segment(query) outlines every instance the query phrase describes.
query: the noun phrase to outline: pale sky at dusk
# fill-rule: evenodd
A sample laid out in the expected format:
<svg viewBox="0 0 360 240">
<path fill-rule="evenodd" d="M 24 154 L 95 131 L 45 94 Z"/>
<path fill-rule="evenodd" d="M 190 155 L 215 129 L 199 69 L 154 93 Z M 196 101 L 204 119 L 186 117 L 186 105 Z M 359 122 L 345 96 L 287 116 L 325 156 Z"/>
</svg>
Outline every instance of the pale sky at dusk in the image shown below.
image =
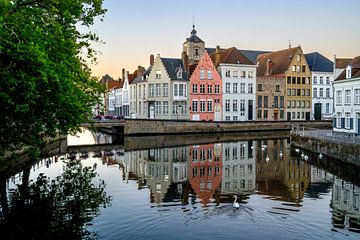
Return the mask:
<svg viewBox="0 0 360 240">
<path fill-rule="evenodd" d="M 97 44 L 93 46 L 103 54 L 98 57 L 98 64 L 91 66 L 94 76 L 101 76 L 107 73 L 116 78 L 120 76 L 122 67 L 132 72 L 140 65 L 148 67 L 150 54 L 159 54 L 164 57 L 173 57 L 180 58 L 183 43 L 190 33 L 194 16 L 198 36 L 204 41 L 207 47 L 214 47 L 218 44 L 222 47 L 235 47 L 239 49 L 260 50 L 278 50 L 287 48 L 290 38 L 293 46 L 300 44 L 305 53 L 316 51 L 321 53 L 332 60 L 335 53 L 337 57 L 352 57 L 360 55 L 360 12 L 360 0 L 295 0 L 291 1 L 279 0 L 182 0 L 175 1 L 167 0 L 104 0 L 104 6 L 108 9 L 103 22 L 98 21 L 93 28 L 106 44 Z"/>
</svg>

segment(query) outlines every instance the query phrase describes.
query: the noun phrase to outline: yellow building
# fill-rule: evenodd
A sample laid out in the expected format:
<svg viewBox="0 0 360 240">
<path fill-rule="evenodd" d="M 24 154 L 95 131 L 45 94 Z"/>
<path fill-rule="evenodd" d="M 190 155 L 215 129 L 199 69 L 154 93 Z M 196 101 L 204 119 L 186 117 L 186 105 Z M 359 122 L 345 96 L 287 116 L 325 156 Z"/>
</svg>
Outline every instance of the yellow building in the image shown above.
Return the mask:
<svg viewBox="0 0 360 240">
<path fill-rule="evenodd" d="M 310 120 L 311 114 L 311 103 L 312 99 L 311 94 L 312 85 L 311 78 L 311 72 L 307 63 L 306 59 L 300 46 L 297 47 L 259 55 L 257 58 L 258 68 L 257 73 L 257 77 L 261 77 L 286 78 L 285 108 L 287 120 Z"/>
</svg>

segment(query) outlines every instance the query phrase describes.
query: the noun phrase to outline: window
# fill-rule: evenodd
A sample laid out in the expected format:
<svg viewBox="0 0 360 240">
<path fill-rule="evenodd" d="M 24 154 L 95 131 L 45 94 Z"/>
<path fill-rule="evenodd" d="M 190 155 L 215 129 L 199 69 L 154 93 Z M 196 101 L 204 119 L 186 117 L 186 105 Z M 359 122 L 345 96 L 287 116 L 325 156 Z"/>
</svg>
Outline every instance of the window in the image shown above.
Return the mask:
<svg viewBox="0 0 360 240">
<path fill-rule="evenodd" d="M 196 84 L 194 84 L 192 88 L 193 90 L 192 91 L 193 93 L 197 93 L 198 91 L 198 85 Z"/>
<path fill-rule="evenodd" d="M 230 77 L 230 70 L 226 70 L 225 75 L 227 76 L 225 77 Z"/>
<path fill-rule="evenodd" d="M 301 89 L 297 89 L 297 96 L 301 96 Z"/>
<path fill-rule="evenodd" d="M 178 84 L 174 84 L 174 91 L 173 95 L 177 97 L 178 95 Z"/>
<path fill-rule="evenodd" d="M 302 67 L 302 72 L 306 72 L 306 66 L 304 64 Z"/>
<path fill-rule="evenodd" d="M 237 112 L 238 111 L 237 107 L 238 109 L 238 101 L 237 100 L 233 100 L 233 112 Z"/>
<path fill-rule="evenodd" d="M 230 116 L 226 116 L 225 119 L 226 121 L 230 121 Z"/>
<path fill-rule="evenodd" d="M 342 120 L 341 122 L 342 117 L 342 113 L 338 112 L 336 118 L 337 122 L 336 120 L 336 126 L 337 128 L 341 128 L 341 124 Z"/>
<path fill-rule="evenodd" d="M 200 93 L 205 93 L 205 86 L 206 85 L 202 84 L 200 86 Z"/>
<path fill-rule="evenodd" d="M 258 107 L 262 107 L 262 96 L 258 96 Z"/>
<path fill-rule="evenodd" d="M 160 83 L 156 83 L 156 96 L 161 96 L 161 84 Z"/>
<path fill-rule="evenodd" d="M 161 79 L 161 71 L 160 70 L 156 70 L 155 73 L 156 76 L 154 77 L 157 79 Z"/>
<path fill-rule="evenodd" d="M 238 121 L 238 117 L 237 116 L 233 116 L 233 121 Z"/>
<path fill-rule="evenodd" d="M 237 83 L 233 83 L 233 93 L 237 93 L 238 91 L 238 84 Z"/>
<path fill-rule="evenodd" d="M 323 78 L 324 77 L 320 76 L 319 84 L 322 84 L 320 85 L 324 84 Z"/>
<path fill-rule="evenodd" d="M 248 78 L 253 78 L 253 72 L 252 71 L 248 71 Z"/>
<path fill-rule="evenodd" d="M 240 112 L 245 112 L 245 101 L 246 100 L 242 99 L 240 101 Z"/>
<path fill-rule="evenodd" d="M 295 108 L 296 107 L 296 103 L 293 99 L 292 104 L 292 108 Z"/>
<path fill-rule="evenodd" d="M 268 110 L 264 110 L 264 114 L 263 118 L 266 119 L 268 118 Z"/>
<path fill-rule="evenodd" d="M 287 78 L 287 84 L 291 84 L 291 77 L 289 75 Z"/>
<path fill-rule="evenodd" d="M 154 97 L 155 96 L 154 85 L 155 84 L 149 84 L 149 95 L 150 97 Z"/>
<path fill-rule="evenodd" d="M 313 84 L 317 84 L 317 77 L 315 75 L 313 78 Z"/>
<path fill-rule="evenodd" d="M 199 55 L 199 48 L 195 48 L 194 50 L 194 54 L 197 58 Z"/>
<path fill-rule="evenodd" d="M 163 114 L 165 115 L 169 114 L 169 106 L 168 101 L 163 101 Z"/>
<path fill-rule="evenodd" d="M 186 85 L 184 84 L 179 84 L 179 96 L 181 96 L 185 97 L 186 95 Z"/>
<path fill-rule="evenodd" d="M 320 88 L 319 95 L 320 99 L 321 98 L 324 96 L 323 92 L 323 88 Z"/>
<path fill-rule="evenodd" d="M 301 106 L 301 102 L 299 101 L 297 101 L 297 108 L 300 108 Z"/>
<path fill-rule="evenodd" d="M 257 91 L 263 91 L 263 85 L 262 84 L 258 84 L 257 87 Z"/>
<path fill-rule="evenodd" d="M 292 89 L 292 96 L 296 96 L 296 89 Z"/>
<path fill-rule="evenodd" d="M 296 84 L 296 77 L 292 77 L 292 84 Z"/>
<path fill-rule="evenodd" d="M 210 80 L 213 79 L 213 75 L 212 71 L 208 70 L 207 72 L 208 76 L 207 78 Z"/>
<path fill-rule="evenodd" d="M 230 111 L 230 101 L 231 100 L 227 99 L 225 101 L 225 111 L 228 112 Z"/>
<path fill-rule="evenodd" d="M 310 89 L 306 89 L 306 96 L 310 96 Z"/>
<path fill-rule="evenodd" d="M 301 61 L 301 54 L 297 54 L 297 60 L 298 62 Z"/>
<path fill-rule="evenodd" d="M 279 105 L 278 100 L 278 96 L 274 96 L 273 105 L 273 107 L 278 108 L 278 103 Z"/>
<path fill-rule="evenodd" d="M 201 80 L 205 79 L 205 70 L 201 69 L 200 70 L 200 78 Z"/>
<path fill-rule="evenodd" d="M 291 89 L 288 88 L 287 91 L 287 96 L 291 96 Z"/>
<path fill-rule="evenodd" d="M 207 92 L 208 94 L 212 94 L 212 85 L 208 85 L 207 88 Z"/>
<path fill-rule="evenodd" d="M 280 108 L 284 108 L 284 96 L 280 96 Z"/>
<path fill-rule="evenodd" d="M 198 100 L 193 100 L 192 103 L 192 112 L 198 112 Z"/>
<path fill-rule="evenodd" d="M 220 85 L 215 85 L 215 94 L 219 94 L 220 92 Z"/>
<path fill-rule="evenodd" d="M 330 88 L 326 88 L 326 98 L 330 98 Z"/>
<path fill-rule="evenodd" d="M 336 103 L 337 105 L 341 105 L 342 103 L 342 91 L 337 91 L 336 94 Z"/>
<path fill-rule="evenodd" d="M 180 68 L 177 72 L 177 77 L 178 79 L 182 79 L 182 71 Z"/>
<path fill-rule="evenodd" d="M 293 65 L 292 68 L 292 72 L 296 72 L 296 65 Z"/>
<path fill-rule="evenodd" d="M 205 112 L 206 110 L 206 101 L 205 100 L 201 100 L 200 103 L 200 110 L 201 112 Z"/>
<path fill-rule="evenodd" d="M 301 66 L 299 64 L 297 67 L 297 72 L 299 72 L 300 74 L 301 70 Z"/>
<path fill-rule="evenodd" d="M 302 89 L 301 92 L 301 96 L 305 96 L 305 89 Z"/>
<path fill-rule="evenodd" d="M 310 78 L 308 76 L 306 79 L 306 84 L 309 85 L 310 85 Z"/>
<path fill-rule="evenodd" d="M 326 84 L 329 85 L 330 85 L 330 77 L 326 77 Z"/>
<path fill-rule="evenodd" d="M 302 84 L 305 84 L 306 82 L 305 77 L 302 77 Z"/>
<path fill-rule="evenodd" d="M 248 93 L 253 93 L 253 83 L 248 83 Z"/>
<path fill-rule="evenodd" d="M 141 87 L 143 86 L 139 85 L 138 88 L 138 95 L 140 99 L 141 97 L 141 92 L 142 94 Z"/>
<path fill-rule="evenodd" d="M 297 77 L 297 84 L 300 84 L 301 82 L 301 78 L 299 77 Z"/>
<path fill-rule="evenodd" d="M 284 110 L 280 110 L 280 119 L 283 119 L 284 117 Z"/>
<path fill-rule="evenodd" d="M 166 97 L 168 96 L 168 83 L 163 83 L 163 96 Z"/>
<path fill-rule="evenodd" d="M 354 104 L 360 104 L 360 89 L 355 89 L 354 92 Z"/>
<path fill-rule="evenodd" d="M 275 87 L 275 91 L 278 92 L 280 92 L 280 85 L 276 85 Z"/>
<path fill-rule="evenodd" d="M 161 102 L 160 101 L 156 101 L 155 104 L 156 115 L 157 114 L 161 114 Z"/>
<path fill-rule="evenodd" d="M 226 83 L 226 93 L 230 93 L 230 83 Z"/>
<path fill-rule="evenodd" d="M 351 90 L 345 90 L 345 104 L 351 104 Z"/>
<path fill-rule="evenodd" d="M 314 88 L 313 91 L 313 98 L 317 98 L 317 88 Z"/>
<path fill-rule="evenodd" d="M 330 111 L 330 104 L 328 103 L 326 103 L 326 113 L 329 113 Z"/>
<path fill-rule="evenodd" d="M 258 119 L 260 119 L 262 118 L 262 111 L 260 110 L 258 110 L 258 117 L 257 115 Z"/>
<path fill-rule="evenodd" d="M 351 125 L 350 121 L 351 122 L 350 118 L 351 120 L 351 113 L 350 112 L 346 112 L 345 115 L 345 127 L 346 129 L 350 129 L 351 128 L 350 124 Z"/>
<path fill-rule="evenodd" d="M 233 71 L 233 76 L 234 78 L 238 78 L 238 71 Z"/>
<path fill-rule="evenodd" d="M 291 106 L 291 101 L 287 101 L 287 107 L 290 108 Z"/>
<path fill-rule="evenodd" d="M 240 93 L 245 93 L 245 83 L 240 83 Z"/>
<path fill-rule="evenodd" d="M 268 96 L 264 96 L 264 107 L 267 108 L 268 106 Z"/>
<path fill-rule="evenodd" d="M 241 71 L 241 78 L 245 78 L 246 76 L 246 71 Z"/>
<path fill-rule="evenodd" d="M 208 100 L 207 104 L 208 112 L 212 112 L 213 111 L 213 107 L 212 100 Z"/>
<path fill-rule="evenodd" d="M 139 113 L 140 115 L 142 110 L 141 103 L 142 102 L 139 102 Z"/>
</svg>

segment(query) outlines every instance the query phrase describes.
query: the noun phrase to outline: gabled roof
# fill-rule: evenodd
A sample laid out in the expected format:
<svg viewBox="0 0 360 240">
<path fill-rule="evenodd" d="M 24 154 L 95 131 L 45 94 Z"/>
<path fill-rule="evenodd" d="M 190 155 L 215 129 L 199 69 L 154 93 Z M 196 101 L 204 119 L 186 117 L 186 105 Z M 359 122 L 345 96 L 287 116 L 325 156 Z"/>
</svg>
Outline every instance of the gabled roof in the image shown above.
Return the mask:
<svg viewBox="0 0 360 240">
<path fill-rule="evenodd" d="M 305 54 L 305 57 L 309 66 L 310 70 L 314 72 L 333 72 L 333 62 L 329 60 L 329 59 L 317 52 L 315 52 L 311 53 Z"/>
<path fill-rule="evenodd" d="M 335 68 L 346 68 L 348 65 L 353 59 L 351 58 L 336 58 L 335 61 Z"/>
<path fill-rule="evenodd" d="M 271 71 L 270 76 L 284 74 L 287 69 L 288 69 L 292 59 L 293 58 L 296 51 L 299 47 L 294 47 L 296 48 L 290 48 L 282 50 L 275 52 L 262 54 L 258 56 L 256 62 L 258 62 L 257 75 L 258 76 L 267 76 L 267 65 L 268 61 L 271 61 Z"/>
<path fill-rule="evenodd" d="M 235 64 L 239 64 L 254 65 L 252 61 L 251 61 L 245 56 L 236 48 L 234 47 L 226 49 L 220 49 L 220 60 L 219 65 L 220 63 Z M 210 56 L 214 64 L 216 64 L 216 51 L 210 55 Z"/>
<path fill-rule="evenodd" d="M 351 78 L 360 78 L 360 56 L 356 57 L 355 57 L 345 68 L 349 65 L 350 65 L 352 69 L 351 70 Z M 346 69 L 344 69 L 342 73 L 339 75 L 335 81 L 347 80 L 346 79 Z"/>
<path fill-rule="evenodd" d="M 240 52 L 250 60 L 254 63 L 252 64 L 257 64 L 256 60 L 259 55 L 267 53 L 271 53 L 270 51 L 256 50 L 239 50 Z"/>
<path fill-rule="evenodd" d="M 173 58 L 161 58 L 161 60 L 171 80 L 184 80 L 187 81 L 188 79 L 188 75 L 186 72 L 181 59 Z M 177 77 L 177 73 L 180 69 L 182 72 L 182 78 L 180 79 Z"/>
</svg>

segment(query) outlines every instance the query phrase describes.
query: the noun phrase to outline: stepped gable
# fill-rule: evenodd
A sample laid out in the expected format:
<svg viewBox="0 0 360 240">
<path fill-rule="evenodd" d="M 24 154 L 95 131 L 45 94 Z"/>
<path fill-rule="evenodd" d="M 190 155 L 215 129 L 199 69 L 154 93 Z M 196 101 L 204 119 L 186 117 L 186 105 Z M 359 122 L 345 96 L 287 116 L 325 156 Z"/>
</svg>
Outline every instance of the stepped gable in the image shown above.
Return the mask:
<svg viewBox="0 0 360 240">
<path fill-rule="evenodd" d="M 161 60 L 171 80 L 182 80 L 186 81 L 190 78 L 188 78 L 188 73 L 186 72 L 181 59 L 173 58 L 161 58 Z M 177 72 L 181 69 L 182 73 L 182 78 L 178 78 L 177 76 Z"/>
</svg>

